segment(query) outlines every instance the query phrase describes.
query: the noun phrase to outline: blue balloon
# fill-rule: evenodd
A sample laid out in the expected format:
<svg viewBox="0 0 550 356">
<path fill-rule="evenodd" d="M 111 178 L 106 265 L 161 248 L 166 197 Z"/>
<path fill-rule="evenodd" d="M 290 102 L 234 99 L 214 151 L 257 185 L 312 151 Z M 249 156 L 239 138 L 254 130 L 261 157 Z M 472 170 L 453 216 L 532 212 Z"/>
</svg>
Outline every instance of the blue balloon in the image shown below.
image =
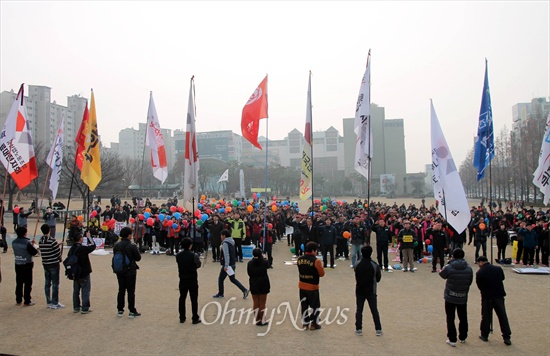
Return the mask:
<svg viewBox="0 0 550 356">
<path fill-rule="evenodd" d="M 300 209 L 297 207 L 295 208 L 296 212 L 299 212 Z"/>
<path fill-rule="evenodd" d="M 429 253 L 432 253 L 433 251 L 433 246 L 431 245 L 429 245 L 427 249 Z"/>
<path fill-rule="evenodd" d="M 260 198 L 261 197 L 261 193 L 257 193 L 257 198 Z"/>
<path fill-rule="evenodd" d="M 175 214 L 174 212 L 174 216 L 178 221 L 181 217 L 181 213 L 177 212 Z"/>
<path fill-rule="evenodd" d="M 310 212 L 310 216 L 313 217 L 314 216 L 314 212 Z"/>
<path fill-rule="evenodd" d="M 259 205 L 257 202 L 255 205 L 255 209 L 259 209 Z"/>
<path fill-rule="evenodd" d="M 165 215 L 161 213 L 161 214 L 158 215 L 158 217 L 159 221 L 163 221 L 165 219 Z M 144 215 L 145 217 L 145 214 Z"/>
<path fill-rule="evenodd" d="M 219 210 L 220 213 L 225 213 L 225 208 L 222 208 L 220 209 Z"/>
<path fill-rule="evenodd" d="M 144 215 L 144 216 L 147 220 L 150 216 L 150 213 L 149 212 L 145 212 Z"/>
<path fill-rule="evenodd" d="M 208 215 L 206 214 L 202 214 L 201 219 L 203 222 L 207 220 L 208 219 Z"/>
<path fill-rule="evenodd" d="M 304 251 L 305 251 L 305 249 L 304 244 L 301 244 L 301 250 Z"/>
<path fill-rule="evenodd" d="M 200 202 L 198 205 L 199 210 L 200 208 L 201 210 L 203 206 Z"/>
<path fill-rule="evenodd" d="M 248 198 L 246 201 L 246 204 L 249 204 L 250 202 L 250 200 Z"/>
<path fill-rule="evenodd" d="M 173 222 L 172 228 L 175 229 L 178 227 L 178 224 L 174 223 Z"/>
</svg>

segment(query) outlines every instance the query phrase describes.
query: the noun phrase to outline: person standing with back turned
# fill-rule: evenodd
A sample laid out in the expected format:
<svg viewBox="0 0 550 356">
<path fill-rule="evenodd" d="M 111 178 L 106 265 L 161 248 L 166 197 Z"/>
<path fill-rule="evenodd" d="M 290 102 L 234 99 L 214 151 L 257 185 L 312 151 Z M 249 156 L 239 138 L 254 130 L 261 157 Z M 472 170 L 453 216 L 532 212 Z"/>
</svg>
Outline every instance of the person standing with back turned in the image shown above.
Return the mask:
<svg viewBox="0 0 550 356">
<path fill-rule="evenodd" d="M 135 307 L 135 292 L 138 266 L 137 266 L 136 262 L 141 260 L 141 256 L 136 245 L 131 242 L 132 234 L 132 230 L 128 227 L 124 227 L 119 231 L 120 241 L 116 242 L 113 248 L 113 253 L 122 252 L 128 257 L 130 263 L 127 270 L 121 273 L 117 273 L 118 288 L 117 303 L 117 316 L 122 317 L 124 313 L 124 299 L 126 292 L 127 294 L 129 314 L 129 318 L 133 318 L 141 316 Z"/>
</svg>

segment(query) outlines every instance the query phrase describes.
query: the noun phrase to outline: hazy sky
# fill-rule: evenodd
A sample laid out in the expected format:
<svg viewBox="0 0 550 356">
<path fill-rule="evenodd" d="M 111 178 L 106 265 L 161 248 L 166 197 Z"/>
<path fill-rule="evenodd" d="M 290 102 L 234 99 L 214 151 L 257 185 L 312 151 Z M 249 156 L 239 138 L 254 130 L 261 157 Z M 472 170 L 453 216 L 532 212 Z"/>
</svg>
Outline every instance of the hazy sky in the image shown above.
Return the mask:
<svg viewBox="0 0 550 356">
<path fill-rule="evenodd" d="M 133 1 L 13 2 L 2 0 L 0 4 L 0 91 L 18 88 L 21 82 L 52 87 L 52 99 L 65 106 L 67 95 L 80 94 L 89 98 L 91 87 L 95 93 L 99 132 L 104 143 L 118 142 L 118 131 L 146 121 L 149 91 L 153 92 L 161 127 L 184 130 L 190 77 L 196 75 L 197 131 L 229 129 L 239 133 L 242 107 L 267 72 L 269 76 L 269 138 L 281 139 L 294 128 L 304 131 L 308 70 L 312 71 L 313 126 L 315 131 L 333 126 L 342 132 L 342 118 L 353 116 L 369 47 L 372 55 L 371 101 L 386 108 L 386 118 L 404 118 L 408 172 L 421 172 L 430 160 L 429 98 L 432 98 L 455 161 L 462 162 L 473 143 L 480 108 L 485 58 L 489 59 L 489 77 L 496 132 L 512 125 L 512 105 L 550 95 L 549 22 L 549 1 L 485 2 L 378 2 L 374 1 L 240 2 L 156 2 Z M 265 119 L 260 128 L 260 134 L 265 134 Z"/>
</svg>

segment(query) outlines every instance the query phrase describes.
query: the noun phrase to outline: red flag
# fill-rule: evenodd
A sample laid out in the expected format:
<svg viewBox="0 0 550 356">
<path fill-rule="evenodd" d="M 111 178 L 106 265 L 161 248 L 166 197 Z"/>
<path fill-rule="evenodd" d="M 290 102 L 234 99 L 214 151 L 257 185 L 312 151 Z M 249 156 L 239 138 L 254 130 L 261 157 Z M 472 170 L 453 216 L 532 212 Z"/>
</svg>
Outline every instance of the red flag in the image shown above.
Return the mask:
<svg viewBox="0 0 550 356">
<path fill-rule="evenodd" d="M 31 134 L 28 126 L 26 109 L 23 102 L 24 98 L 24 84 L 22 84 L 18 94 L 9 112 L 4 125 L 0 134 L 0 161 L 20 189 L 22 189 L 29 185 L 38 175 L 37 167 Z"/>
<path fill-rule="evenodd" d="M 261 150 L 262 149 L 258 141 L 259 119 L 268 118 L 267 84 L 267 75 L 253 93 L 248 101 L 245 105 L 242 112 L 242 119 L 241 123 L 242 135 L 252 144 Z"/>
<path fill-rule="evenodd" d="M 86 131 L 87 124 L 89 120 L 88 103 L 86 102 L 85 108 L 82 121 L 79 129 L 75 139 L 76 145 L 76 156 L 75 154 L 76 163 L 80 171 L 82 171 L 83 162 L 84 158 L 84 154 L 87 134 Z"/>
</svg>

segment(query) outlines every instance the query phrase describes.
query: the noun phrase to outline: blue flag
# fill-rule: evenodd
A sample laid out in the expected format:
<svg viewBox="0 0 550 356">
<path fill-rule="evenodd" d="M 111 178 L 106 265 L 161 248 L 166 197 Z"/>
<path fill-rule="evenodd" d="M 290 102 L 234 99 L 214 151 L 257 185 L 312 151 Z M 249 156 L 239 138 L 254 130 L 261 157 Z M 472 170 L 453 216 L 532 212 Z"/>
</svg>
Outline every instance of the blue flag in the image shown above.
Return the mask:
<svg viewBox="0 0 550 356">
<path fill-rule="evenodd" d="M 486 62 L 484 84 L 479 119 L 477 138 L 475 145 L 474 160 L 473 165 L 478 170 L 477 181 L 481 180 L 485 176 L 485 171 L 491 161 L 494 157 L 494 141 L 493 124 L 492 111 L 488 76 L 487 59 Z"/>
</svg>

